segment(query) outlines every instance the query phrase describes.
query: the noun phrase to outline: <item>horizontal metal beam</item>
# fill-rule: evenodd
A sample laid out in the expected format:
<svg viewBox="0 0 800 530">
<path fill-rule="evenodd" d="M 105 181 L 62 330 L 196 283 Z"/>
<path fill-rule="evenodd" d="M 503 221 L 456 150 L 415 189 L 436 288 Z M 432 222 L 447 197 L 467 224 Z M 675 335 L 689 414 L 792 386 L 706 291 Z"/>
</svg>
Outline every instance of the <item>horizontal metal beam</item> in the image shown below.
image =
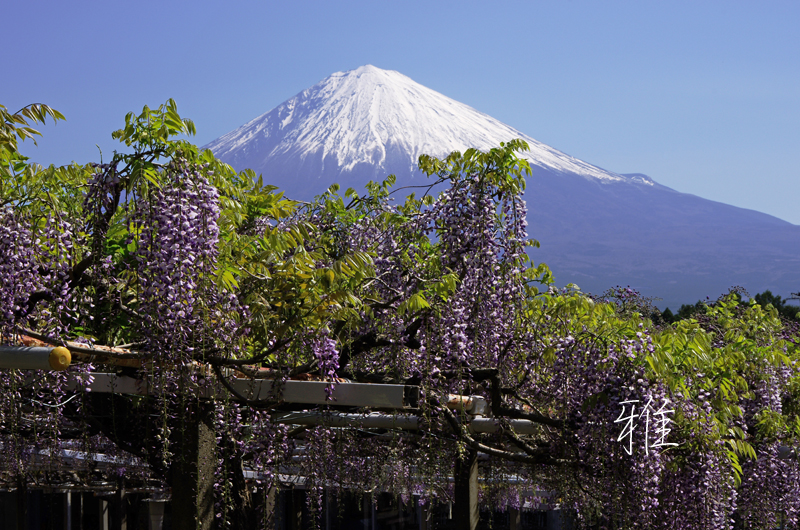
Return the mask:
<svg viewBox="0 0 800 530">
<path fill-rule="evenodd" d="M 30 370 L 34 369 L 63 371 L 71 364 L 71 356 L 69 350 L 63 347 L 36 347 L 14 346 L 0 346 L 0 369 L 13 369 Z"/>
<path fill-rule="evenodd" d="M 251 400 L 273 400 L 288 403 L 316 405 L 336 405 L 368 408 L 401 409 L 416 406 L 418 387 L 403 385 L 354 383 L 346 382 L 332 383 L 312 381 L 279 381 L 263 379 L 231 379 L 231 386 L 241 395 Z M 307 425 L 326 425 L 336 427 L 354 427 L 415 430 L 419 428 L 419 417 L 415 416 L 379 413 L 355 414 L 316 412 L 286 413 L 277 417 L 277 421 L 284 424 Z M 91 383 L 83 383 L 74 374 L 67 382 L 67 390 L 77 390 L 85 388 L 92 392 L 143 395 L 149 395 L 151 390 L 147 380 L 107 373 L 93 373 Z M 504 428 L 499 420 L 479 416 L 488 408 L 485 400 L 478 396 L 464 396 L 462 410 L 468 413 L 468 431 L 474 433 L 495 433 Z M 517 434 L 534 434 L 538 431 L 539 425 L 529 420 L 513 419 L 507 423 Z M 198 397 L 210 398 L 222 395 L 227 392 L 216 385 L 195 385 Z M 79 376 L 85 379 L 86 373 Z"/>
<path fill-rule="evenodd" d="M 501 424 L 497 419 L 491 418 L 474 418 L 469 423 L 468 428 L 471 433 L 497 433 L 503 428 Z M 513 419 L 508 421 L 514 432 L 518 434 L 536 434 L 541 426 L 529 420 Z"/>
<path fill-rule="evenodd" d="M 399 409 L 416 406 L 417 387 L 405 385 L 373 384 L 342 382 L 333 383 L 313 381 L 278 381 L 266 379 L 230 379 L 230 385 L 242 396 L 250 400 L 280 401 L 287 403 L 348 406 L 393 409 Z M 91 373 L 93 380 L 87 384 L 81 381 L 90 374 L 82 374 L 70 377 L 66 387 L 71 391 L 86 388 L 91 392 L 142 395 L 150 395 L 151 387 L 147 379 L 140 379 L 109 373 Z M 218 385 L 200 385 L 193 383 L 186 388 L 193 388 L 199 397 L 211 398 L 223 395 L 227 392 Z"/>
<path fill-rule="evenodd" d="M 342 382 L 336 383 L 309 381 L 280 381 L 260 379 L 234 379 L 231 383 L 237 392 L 250 400 L 269 400 L 278 397 L 282 401 L 289 403 L 324 404 L 348 406 L 397 409 L 412 406 L 416 396 L 416 387 L 388 384 L 374 384 Z"/>
<path fill-rule="evenodd" d="M 275 420 L 279 423 L 297 425 L 323 425 L 333 427 L 353 427 L 387 429 L 418 430 L 420 423 L 420 418 L 414 415 L 377 413 L 363 414 L 354 414 L 330 412 L 298 412 L 294 413 L 287 413 L 275 416 Z M 498 420 L 491 418 L 474 417 L 468 419 L 467 428 L 470 433 L 495 433 L 501 430 L 501 424 Z M 516 434 L 535 434 L 538 428 L 537 424 L 528 420 L 521 420 L 515 419 L 508 422 Z"/>
<path fill-rule="evenodd" d="M 455 411 L 462 412 L 475 416 L 484 416 L 489 414 L 490 410 L 489 404 L 486 399 L 481 396 L 470 396 L 454 394 L 449 394 L 446 406 L 450 409 Z"/>
<path fill-rule="evenodd" d="M 277 415 L 274 419 L 278 423 L 296 425 L 322 425 L 334 427 L 354 427 L 384 429 L 394 429 L 415 430 L 419 428 L 419 417 L 410 415 L 396 415 L 376 413 L 362 414 L 328 413 L 310 412 L 298 412 Z"/>
</svg>

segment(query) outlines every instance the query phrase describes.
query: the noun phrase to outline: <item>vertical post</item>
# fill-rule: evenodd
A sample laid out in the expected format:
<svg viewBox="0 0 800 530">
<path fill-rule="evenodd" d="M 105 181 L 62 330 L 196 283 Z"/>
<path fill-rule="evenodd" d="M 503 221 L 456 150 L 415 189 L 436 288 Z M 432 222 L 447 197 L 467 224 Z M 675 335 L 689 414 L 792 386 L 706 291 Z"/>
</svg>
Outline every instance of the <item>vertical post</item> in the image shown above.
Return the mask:
<svg viewBox="0 0 800 530">
<path fill-rule="evenodd" d="M 456 460 L 454 471 L 455 482 L 454 487 L 454 497 L 455 505 L 454 521 L 456 530 L 476 530 L 479 522 L 478 501 L 478 471 L 477 452 L 472 449 L 468 449 L 462 458 Z"/>
<path fill-rule="evenodd" d="M 397 506 L 397 517 L 398 523 L 400 527 L 400 530 L 404 530 L 405 525 L 404 522 L 403 506 L 401 496 L 396 494 L 395 499 Z"/>
<path fill-rule="evenodd" d="M 64 508 L 63 512 L 64 524 L 64 530 L 72 530 L 72 502 L 71 491 L 66 491 L 64 494 Z"/>
<path fill-rule="evenodd" d="M 328 492 L 328 488 L 326 488 L 321 492 L 325 500 L 322 504 L 322 508 L 325 512 L 325 530 L 331 530 L 331 498 Z"/>
<path fill-rule="evenodd" d="M 431 500 L 429 499 L 423 504 L 420 497 L 415 497 L 417 505 L 418 523 L 419 530 L 428 530 L 429 526 L 428 518 L 430 511 L 430 504 Z"/>
<path fill-rule="evenodd" d="M 28 491 L 28 509 L 27 522 L 28 528 L 34 528 L 39 529 L 42 525 L 44 512 L 43 511 L 43 500 L 44 496 L 41 490 Z"/>
<path fill-rule="evenodd" d="M 278 484 L 265 485 L 265 502 L 264 513 L 266 521 L 266 527 L 269 528 L 277 529 L 277 525 L 278 519 L 277 514 L 278 488 Z"/>
<path fill-rule="evenodd" d="M 127 530 L 127 501 L 124 488 L 124 483 L 121 479 L 118 483 L 118 487 L 114 497 L 114 508 L 111 513 L 112 517 L 112 526 L 114 530 Z"/>
<path fill-rule="evenodd" d="M 84 502 L 85 494 L 82 490 L 79 494 L 79 519 L 78 526 L 79 530 L 84 530 Z"/>
<path fill-rule="evenodd" d="M 103 498 L 98 498 L 98 508 L 99 526 L 99 530 L 109 530 L 109 504 L 107 500 Z"/>
<path fill-rule="evenodd" d="M 289 493 L 289 503 L 288 524 L 289 530 L 303 530 L 302 521 L 302 509 L 304 498 L 302 490 L 292 488 Z"/>
<path fill-rule="evenodd" d="M 509 519 L 509 530 L 517 530 L 521 528 L 521 510 L 518 508 L 508 507 Z"/>
<path fill-rule="evenodd" d="M 363 525 L 365 530 L 373 530 L 371 523 L 372 494 L 364 494 L 362 498 L 362 515 Z"/>
<path fill-rule="evenodd" d="M 546 513 L 546 530 L 561 530 L 564 528 L 571 528 L 571 525 L 564 523 L 562 525 L 562 516 L 561 518 L 562 511 L 558 510 L 548 510 Z"/>
<path fill-rule="evenodd" d="M 370 501 L 370 525 L 371 523 L 370 530 L 377 530 L 378 526 L 377 525 L 377 511 L 376 509 L 377 499 L 374 498 L 375 493 L 374 492 L 370 494 L 371 503 Z"/>
<path fill-rule="evenodd" d="M 148 507 L 149 526 L 149 530 L 162 530 L 163 524 L 165 507 L 166 501 L 162 499 L 150 499 L 147 503 Z"/>
<path fill-rule="evenodd" d="M 173 523 L 175 530 L 210 530 L 214 523 L 214 509 L 213 486 L 216 467 L 216 443 L 210 409 L 196 402 L 193 413 L 187 414 L 185 423 L 176 428 L 176 458 L 172 468 L 172 495 Z"/>
<path fill-rule="evenodd" d="M 27 484 L 25 476 L 21 474 L 17 476 L 17 483 L 16 494 L 17 508 L 16 513 L 17 517 L 16 522 L 17 530 L 27 530 Z"/>
</svg>

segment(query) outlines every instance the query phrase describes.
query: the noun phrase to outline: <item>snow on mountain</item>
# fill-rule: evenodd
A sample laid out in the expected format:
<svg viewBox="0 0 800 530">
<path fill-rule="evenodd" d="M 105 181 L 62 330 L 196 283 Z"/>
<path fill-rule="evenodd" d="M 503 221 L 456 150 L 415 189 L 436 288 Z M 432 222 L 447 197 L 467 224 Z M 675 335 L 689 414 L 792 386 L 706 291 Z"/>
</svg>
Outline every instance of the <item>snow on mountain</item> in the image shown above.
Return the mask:
<svg viewBox="0 0 800 530">
<path fill-rule="evenodd" d="M 472 147 L 485 150 L 517 137 L 527 141 L 531 150 L 524 155 L 533 165 L 526 192 L 529 231 L 542 245 L 532 253 L 533 260 L 549 263 L 560 285 L 573 281 L 589 292 L 599 293 L 612 286 L 629 284 L 647 295 L 664 298 L 661 305 L 677 306 L 707 297 L 715 298 L 734 285 L 744 286 L 753 294 L 769 289 L 783 297 L 800 289 L 800 227 L 759 212 L 738 208 L 672 190 L 641 174 L 616 174 L 560 152 L 487 115 L 418 84 L 402 74 L 367 65 L 351 71 L 335 73 L 268 112 L 205 146 L 239 170 L 249 168 L 264 175 L 264 182 L 276 185 L 292 198 L 308 200 L 334 183 L 361 190 L 368 180 L 379 180 L 394 172 L 398 186 L 425 183 L 415 164 L 420 154 L 440 156 Z"/>
<path fill-rule="evenodd" d="M 546 170 L 574 174 L 610 182 L 629 180 L 625 177 L 599 168 L 552 148 L 485 114 L 419 84 L 398 72 L 384 70 L 368 65 L 351 71 L 335 73 L 273 109 L 207 145 L 220 158 L 237 167 L 249 167 L 266 175 L 273 174 L 275 169 L 295 171 L 301 179 L 313 179 L 315 175 L 341 173 L 347 179 L 348 173 L 364 173 L 365 166 L 372 176 L 380 178 L 390 173 L 414 173 L 420 154 L 440 156 L 471 147 L 487 150 L 511 139 L 520 138 L 528 142 L 531 150 L 524 155 L 532 164 Z M 298 189 L 299 195 L 308 199 L 308 194 Z M 639 182 L 649 185 L 653 182 L 639 178 Z M 316 194 L 320 188 L 312 184 Z"/>
</svg>

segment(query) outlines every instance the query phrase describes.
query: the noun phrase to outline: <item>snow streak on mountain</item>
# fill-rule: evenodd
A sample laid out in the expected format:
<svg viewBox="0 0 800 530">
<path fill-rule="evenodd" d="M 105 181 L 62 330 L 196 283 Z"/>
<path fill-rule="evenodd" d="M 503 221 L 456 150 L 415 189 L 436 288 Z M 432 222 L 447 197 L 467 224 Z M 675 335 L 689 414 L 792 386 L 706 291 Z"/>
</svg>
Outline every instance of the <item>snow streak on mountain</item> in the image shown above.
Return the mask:
<svg viewBox="0 0 800 530">
<path fill-rule="evenodd" d="M 573 281 L 589 292 L 599 293 L 615 285 L 631 285 L 647 295 L 664 298 L 660 305 L 676 306 L 708 297 L 715 298 L 734 285 L 745 286 L 752 294 L 768 289 L 783 296 L 800 288 L 800 228 L 763 213 L 742 209 L 671 190 L 642 174 L 620 175 L 600 168 L 556 150 L 491 117 L 421 85 L 399 73 L 367 65 L 351 71 L 335 73 L 268 112 L 205 146 L 238 170 L 250 168 L 264 175 L 264 182 L 278 186 L 289 197 L 307 201 L 334 183 L 361 190 L 368 180 L 381 180 L 391 173 L 397 175 L 397 187 L 428 183 L 416 167 L 419 155 L 426 154 L 440 157 L 472 147 L 487 150 L 515 137 L 527 141 L 531 150 L 524 154 L 533 167 L 526 194 L 530 235 L 541 241 L 541 248 L 532 253 L 533 260 L 549 263 L 560 285 Z"/>
</svg>

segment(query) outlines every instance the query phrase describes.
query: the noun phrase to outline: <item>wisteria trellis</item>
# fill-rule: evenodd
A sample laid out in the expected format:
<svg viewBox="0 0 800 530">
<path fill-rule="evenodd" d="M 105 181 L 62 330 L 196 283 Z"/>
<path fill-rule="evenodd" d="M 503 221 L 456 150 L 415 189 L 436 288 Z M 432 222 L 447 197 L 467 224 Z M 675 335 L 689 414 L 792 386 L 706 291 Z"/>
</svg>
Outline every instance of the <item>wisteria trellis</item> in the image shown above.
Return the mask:
<svg viewBox="0 0 800 530">
<path fill-rule="evenodd" d="M 59 341 L 76 339 L 128 345 L 145 360 L 136 376 L 150 378 L 155 394 L 147 400 L 65 392 L 63 375 L 0 371 L 0 435 L 3 481 L 63 482 L 74 465 L 58 461 L 59 448 L 114 455 L 122 464 L 74 475 L 89 483 L 95 473 L 170 486 L 176 436 L 205 409 L 216 436 L 216 517 L 221 528 L 270 521 L 261 499 L 287 470 L 306 479 L 311 491 L 386 491 L 431 502 L 451 497 L 453 463 L 468 451 L 482 452 L 483 503 L 512 507 L 544 490 L 551 494 L 536 501 L 572 510 L 580 526 L 606 528 L 732 528 L 735 521 L 747 528 L 796 527 L 800 500 L 800 472 L 794 452 L 800 434 L 797 329 L 757 306 L 742 305 L 734 295 L 721 299 L 700 319 L 655 327 L 630 290 L 619 290 L 615 299 L 595 300 L 574 289 L 554 289 L 548 268 L 528 261 L 538 243 L 528 240 L 523 198 L 528 163 L 516 156 L 525 143 L 514 140 L 487 153 L 471 150 L 440 160 L 422 156 L 420 166 L 432 180 L 395 206 L 391 179 L 340 195 L 334 187 L 310 205 L 289 201 L 249 172 L 238 173 L 172 135 L 193 130 L 171 103 L 126 118 L 126 127 L 114 134 L 134 150 L 107 163 L 48 169 L 19 168 L 16 144 L 0 143 L 4 174 L 28 185 L 4 186 L 0 216 L 0 330 L 3 342 L 16 342 L 26 329 Z M 274 422 L 281 398 L 251 402 L 236 394 L 204 402 L 193 396 L 206 385 L 222 391 L 230 379 L 255 372 L 270 377 L 395 382 L 419 387 L 419 431 L 287 427 Z M 670 403 L 675 425 L 658 451 L 625 451 L 618 441 L 617 420 L 625 403 Z M 502 428 L 496 434 L 472 434 L 462 426 L 465 419 L 445 405 L 450 394 L 483 395 Z M 539 425 L 536 434 L 516 434 L 510 419 L 523 419 Z M 102 366 L 74 365 L 87 382 Z M 244 469 L 257 473 L 255 492 L 244 480 Z M 631 431 L 631 442 L 641 442 L 642 431 Z M 6 116 L 4 134 L 17 127 Z M 114 416 L 126 417 L 127 431 Z"/>
</svg>

